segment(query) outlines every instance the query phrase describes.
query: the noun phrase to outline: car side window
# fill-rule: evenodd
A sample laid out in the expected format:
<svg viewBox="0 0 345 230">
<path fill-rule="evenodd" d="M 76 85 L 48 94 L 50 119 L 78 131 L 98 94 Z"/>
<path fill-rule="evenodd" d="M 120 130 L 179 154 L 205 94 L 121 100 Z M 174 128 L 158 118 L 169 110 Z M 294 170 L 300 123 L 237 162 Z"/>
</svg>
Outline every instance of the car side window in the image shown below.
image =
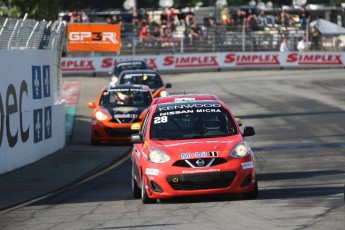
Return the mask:
<svg viewBox="0 0 345 230">
<path fill-rule="evenodd" d="M 140 132 L 142 134 L 143 138 L 144 139 L 145 139 L 147 127 L 148 121 L 150 116 L 151 110 L 149 110 L 146 115 L 142 124 L 143 124 Z"/>
</svg>

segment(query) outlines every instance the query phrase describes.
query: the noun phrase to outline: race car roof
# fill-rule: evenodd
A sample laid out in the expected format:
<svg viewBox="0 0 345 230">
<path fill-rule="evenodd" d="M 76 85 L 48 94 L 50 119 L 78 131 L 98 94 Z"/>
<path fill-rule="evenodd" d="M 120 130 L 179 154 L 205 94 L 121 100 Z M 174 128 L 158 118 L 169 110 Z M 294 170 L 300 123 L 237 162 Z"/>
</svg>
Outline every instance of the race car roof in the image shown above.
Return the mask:
<svg viewBox="0 0 345 230">
<path fill-rule="evenodd" d="M 199 100 L 201 101 L 182 102 L 175 102 L 158 104 L 157 103 L 157 107 L 156 112 L 169 111 L 177 110 L 194 109 L 201 109 L 218 108 L 223 107 L 219 101 L 217 100 Z"/>
<path fill-rule="evenodd" d="M 116 65 L 117 66 L 122 66 L 136 64 L 142 64 L 146 65 L 146 62 L 143 60 L 125 60 L 121 61 L 118 61 Z"/>
<path fill-rule="evenodd" d="M 125 70 L 121 72 L 121 76 L 125 75 L 129 75 L 132 74 L 136 76 L 151 74 L 154 75 L 159 75 L 159 73 L 155 70 L 145 70 L 142 69 L 138 70 Z"/>
<path fill-rule="evenodd" d="M 106 90 L 119 89 L 141 89 L 149 91 L 148 87 L 146 85 L 132 84 L 110 84 L 106 86 Z"/>
<path fill-rule="evenodd" d="M 155 99 L 152 103 L 152 105 L 154 104 L 158 104 L 176 102 L 188 102 L 204 100 L 219 100 L 215 95 L 211 94 L 182 94 L 180 95 L 172 95 L 165 97 L 160 97 Z"/>
</svg>

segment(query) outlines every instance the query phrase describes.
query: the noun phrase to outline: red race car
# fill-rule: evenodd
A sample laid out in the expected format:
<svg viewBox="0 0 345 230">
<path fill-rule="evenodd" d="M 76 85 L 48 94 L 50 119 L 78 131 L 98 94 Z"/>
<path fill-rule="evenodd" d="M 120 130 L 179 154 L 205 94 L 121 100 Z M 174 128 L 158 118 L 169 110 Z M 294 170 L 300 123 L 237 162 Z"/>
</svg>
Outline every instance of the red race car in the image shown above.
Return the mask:
<svg viewBox="0 0 345 230">
<path fill-rule="evenodd" d="M 151 91 L 146 85 L 121 85 L 109 84 L 103 88 L 96 103 L 94 102 L 89 102 L 88 107 L 94 109 L 92 114 L 91 125 L 91 144 L 95 145 L 100 144 L 101 141 L 130 141 L 130 135 L 139 132 L 131 128 L 134 122 L 140 124 L 146 113 L 148 108 L 152 102 L 153 98 Z"/>
<path fill-rule="evenodd" d="M 254 127 L 244 127 L 243 134 L 229 109 L 224 103 L 218 100 L 200 100 L 192 101 L 188 100 L 180 102 L 170 102 L 151 105 L 142 125 L 140 133 L 131 135 L 131 140 L 133 147 L 131 158 L 132 162 L 132 190 L 135 198 L 141 198 L 143 203 L 155 203 L 159 199 L 187 196 L 232 193 L 242 193 L 245 198 L 253 199 L 258 197 L 258 188 L 255 170 L 254 154 L 243 137 L 255 135 Z"/>
</svg>

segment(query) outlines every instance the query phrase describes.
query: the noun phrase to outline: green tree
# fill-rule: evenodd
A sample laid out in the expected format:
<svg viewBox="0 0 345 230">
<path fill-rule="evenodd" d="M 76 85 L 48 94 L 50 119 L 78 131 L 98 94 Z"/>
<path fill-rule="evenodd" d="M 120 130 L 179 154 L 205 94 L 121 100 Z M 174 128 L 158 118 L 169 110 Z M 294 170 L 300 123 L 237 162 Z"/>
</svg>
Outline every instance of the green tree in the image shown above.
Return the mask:
<svg viewBox="0 0 345 230">
<path fill-rule="evenodd" d="M 52 20 L 56 20 L 58 17 L 59 7 L 58 0 L 48 0 L 50 1 L 44 0 L 4 0 L 5 7 L 1 7 L 3 8 L 2 12 L 3 16 L 12 17 L 23 17 L 27 13 L 30 19 L 42 20 L 44 19 L 48 21 Z"/>
</svg>

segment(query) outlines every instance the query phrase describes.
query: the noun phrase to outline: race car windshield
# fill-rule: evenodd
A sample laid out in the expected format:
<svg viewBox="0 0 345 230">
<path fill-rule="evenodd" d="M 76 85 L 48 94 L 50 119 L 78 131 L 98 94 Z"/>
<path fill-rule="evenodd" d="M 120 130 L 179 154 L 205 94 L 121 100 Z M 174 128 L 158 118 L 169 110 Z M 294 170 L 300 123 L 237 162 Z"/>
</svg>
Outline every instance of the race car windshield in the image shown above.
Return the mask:
<svg viewBox="0 0 345 230">
<path fill-rule="evenodd" d="M 117 77 L 122 71 L 129 70 L 143 70 L 147 69 L 147 67 L 145 63 L 141 62 L 132 62 L 134 63 L 129 63 L 119 64 L 119 65 L 115 67 L 114 72 Z"/>
<path fill-rule="evenodd" d="M 209 108 L 205 109 L 198 108 L 181 110 L 159 111 L 154 114 L 150 129 L 150 138 L 158 140 L 170 140 L 187 139 L 208 138 L 225 136 L 229 136 L 237 134 L 237 129 L 234 121 L 228 112 L 222 106 L 214 109 Z"/>
<path fill-rule="evenodd" d="M 101 106 L 107 106 L 105 107 L 111 106 L 113 107 L 122 106 L 146 107 L 150 105 L 152 101 L 151 97 L 148 91 L 144 91 L 141 89 L 129 89 L 121 90 L 116 89 L 112 90 L 104 91 L 101 98 L 100 103 Z"/>
<path fill-rule="evenodd" d="M 127 74 L 121 78 L 120 83 L 121 84 L 140 84 L 149 86 L 151 88 L 159 88 L 163 86 L 163 84 L 160 78 L 157 74 L 152 73 L 148 73 L 148 74 Z"/>
</svg>

